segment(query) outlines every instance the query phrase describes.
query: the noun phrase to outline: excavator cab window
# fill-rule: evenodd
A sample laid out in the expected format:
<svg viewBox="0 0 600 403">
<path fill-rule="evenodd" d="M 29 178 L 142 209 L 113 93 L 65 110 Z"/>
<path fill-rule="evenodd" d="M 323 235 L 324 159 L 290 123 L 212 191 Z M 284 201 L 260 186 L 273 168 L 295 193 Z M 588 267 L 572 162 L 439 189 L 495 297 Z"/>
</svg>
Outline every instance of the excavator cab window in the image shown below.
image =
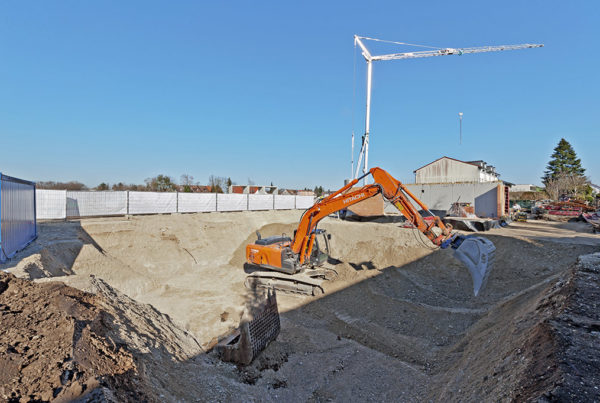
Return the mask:
<svg viewBox="0 0 600 403">
<path fill-rule="evenodd" d="M 331 235 L 324 230 L 320 229 L 315 229 L 315 241 L 312 252 L 311 257 L 311 263 L 316 266 L 320 266 L 321 265 L 328 260 L 330 251 L 329 246 L 329 240 L 331 239 Z"/>
</svg>

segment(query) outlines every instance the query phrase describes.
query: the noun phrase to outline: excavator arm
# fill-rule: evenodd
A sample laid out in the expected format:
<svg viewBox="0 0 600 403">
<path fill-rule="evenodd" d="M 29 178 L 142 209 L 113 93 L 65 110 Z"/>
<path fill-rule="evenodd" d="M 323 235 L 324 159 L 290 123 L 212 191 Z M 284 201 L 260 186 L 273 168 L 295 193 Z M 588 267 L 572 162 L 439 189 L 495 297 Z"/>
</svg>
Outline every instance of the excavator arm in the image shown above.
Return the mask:
<svg viewBox="0 0 600 403">
<path fill-rule="evenodd" d="M 317 224 L 324 218 L 331 214 L 346 208 L 381 193 L 381 187 L 373 183 L 373 185 L 367 185 L 357 190 L 346 193 L 339 197 L 332 197 L 332 195 L 320 200 L 303 214 L 295 234 L 291 247 L 292 251 L 300 256 L 300 264 L 304 264 L 312 252 L 316 231 Z M 349 189 L 354 181 L 344 188 Z"/>
<path fill-rule="evenodd" d="M 411 223 L 431 240 L 435 245 L 440 246 L 452 236 L 452 227 L 443 223 L 440 218 L 432 214 L 430 220 L 426 220 L 412 204 L 411 199 L 424 210 L 429 212 L 428 207 L 412 194 L 409 189 L 383 169 L 377 167 L 369 170 L 367 174 L 350 182 L 342 188 L 317 202 L 303 214 L 291 246 L 292 251 L 300 256 L 300 264 L 303 264 L 311 253 L 314 244 L 315 230 L 319 221 L 333 213 L 380 194 L 392 203 L 406 218 Z M 350 189 L 363 178 L 371 174 L 374 180 L 373 184 L 366 185 L 356 190 Z"/>
</svg>

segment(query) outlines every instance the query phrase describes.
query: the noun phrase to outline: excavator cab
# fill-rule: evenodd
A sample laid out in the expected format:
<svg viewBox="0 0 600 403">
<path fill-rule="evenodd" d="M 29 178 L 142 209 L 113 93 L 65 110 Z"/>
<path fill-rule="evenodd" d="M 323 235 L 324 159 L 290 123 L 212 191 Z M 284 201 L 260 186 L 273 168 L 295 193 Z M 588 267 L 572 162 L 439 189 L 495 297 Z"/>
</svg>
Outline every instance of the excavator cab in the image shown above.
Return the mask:
<svg viewBox="0 0 600 403">
<path fill-rule="evenodd" d="M 320 266 L 328 260 L 330 252 L 329 243 L 330 238 L 331 240 L 331 235 L 324 230 L 320 229 L 314 229 L 315 239 L 313 249 L 310 258 L 311 264 L 314 266 Z"/>
</svg>

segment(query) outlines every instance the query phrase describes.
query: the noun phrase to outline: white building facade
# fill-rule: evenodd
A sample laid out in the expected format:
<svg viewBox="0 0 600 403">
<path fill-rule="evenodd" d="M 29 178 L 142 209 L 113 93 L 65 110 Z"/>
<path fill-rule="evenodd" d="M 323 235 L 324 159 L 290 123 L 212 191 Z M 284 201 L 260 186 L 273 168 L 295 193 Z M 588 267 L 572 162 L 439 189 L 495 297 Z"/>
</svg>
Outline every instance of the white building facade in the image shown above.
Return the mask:
<svg viewBox="0 0 600 403">
<path fill-rule="evenodd" d="M 511 186 L 510 191 L 511 192 L 526 192 L 535 191 L 537 187 L 535 185 L 531 184 L 516 184 Z"/>
<path fill-rule="evenodd" d="M 420 184 L 447 183 L 473 183 L 496 182 L 500 181 L 499 176 L 494 166 L 490 165 L 483 161 L 470 161 L 466 162 L 447 157 L 443 157 L 414 171 L 415 175 L 415 183 Z"/>
</svg>

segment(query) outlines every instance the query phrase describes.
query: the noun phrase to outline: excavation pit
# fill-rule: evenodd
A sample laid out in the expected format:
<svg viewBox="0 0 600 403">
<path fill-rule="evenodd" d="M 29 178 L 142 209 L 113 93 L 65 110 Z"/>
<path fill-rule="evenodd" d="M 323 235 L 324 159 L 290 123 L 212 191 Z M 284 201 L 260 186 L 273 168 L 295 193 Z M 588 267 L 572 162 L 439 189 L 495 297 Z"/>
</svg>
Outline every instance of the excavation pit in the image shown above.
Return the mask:
<svg viewBox="0 0 600 403">
<path fill-rule="evenodd" d="M 317 297 L 277 294 L 282 332 L 250 366 L 242 368 L 220 362 L 214 355 L 204 353 L 221 336 L 237 326 L 245 304 L 251 296 L 244 287 L 244 248 L 258 229 L 263 236 L 292 234 L 301 213 L 296 211 L 219 213 L 108 218 L 40 223 L 39 240 L 1 268 L 40 283 L 58 280 L 85 291 L 104 292 L 99 282 L 131 298 L 109 298 L 122 315 L 128 316 L 134 303 L 151 304 L 158 312 L 168 315 L 171 324 L 160 323 L 161 334 L 181 344 L 181 330 L 194 337 L 203 348 L 188 343 L 180 356 L 158 355 L 149 347 L 132 351 L 134 359 L 143 364 L 149 396 L 166 396 L 178 400 L 252 400 L 319 401 L 331 399 L 343 401 L 486 400 L 523 399 L 544 395 L 559 379 L 560 333 L 554 332 L 552 323 L 572 298 L 574 275 L 571 269 L 579 256 L 599 251 L 599 236 L 559 223 L 528 222 L 490 231 L 482 234 L 496 244 L 496 261 L 485 288 L 474 298 L 468 271 L 446 250 L 435 250 L 422 234 L 394 223 L 362 223 L 325 219 L 320 226 L 332 234 L 332 257 L 329 263 L 339 273 L 335 280 L 324 283 L 325 295 Z M 132 325 L 122 330 L 134 336 L 146 328 Z M 145 326 L 155 326 L 153 316 Z M 548 365 L 556 370 L 546 373 Z"/>
</svg>

